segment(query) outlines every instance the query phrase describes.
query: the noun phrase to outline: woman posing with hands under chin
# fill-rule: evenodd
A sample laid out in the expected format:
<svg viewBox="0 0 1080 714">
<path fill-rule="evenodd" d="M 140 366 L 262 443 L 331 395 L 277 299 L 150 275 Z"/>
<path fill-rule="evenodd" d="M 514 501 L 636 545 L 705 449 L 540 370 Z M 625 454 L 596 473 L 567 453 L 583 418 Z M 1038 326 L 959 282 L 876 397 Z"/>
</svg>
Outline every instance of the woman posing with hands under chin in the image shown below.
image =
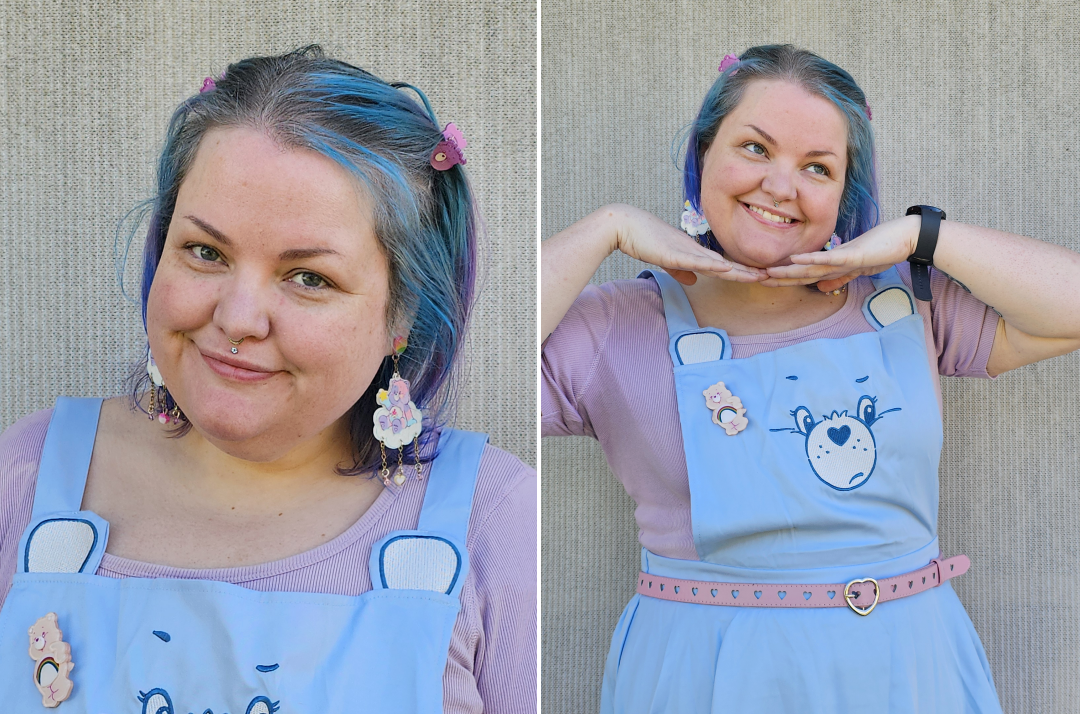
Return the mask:
<svg viewBox="0 0 1080 714">
<path fill-rule="evenodd" d="M 966 557 L 942 558 L 936 536 L 941 419 L 937 374 L 986 377 L 1080 348 L 1080 255 L 1039 241 L 948 221 L 934 207 L 879 225 L 869 105 L 849 73 L 813 54 L 787 46 L 763 46 L 726 59 L 690 130 L 684 176 L 687 236 L 645 212 L 626 206 L 607 206 L 546 241 L 543 247 L 543 433 L 589 435 L 600 440 L 613 471 L 636 502 L 643 570 L 614 635 L 601 694 L 603 712 L 833 712 L 866 706 L 893 711 L 1000 712 L 983 646 L 947 580 L 968 569 Z M 597 287 L 587 284 L 604 258 L 616 249 L 665 269 Z"/>
</svg>

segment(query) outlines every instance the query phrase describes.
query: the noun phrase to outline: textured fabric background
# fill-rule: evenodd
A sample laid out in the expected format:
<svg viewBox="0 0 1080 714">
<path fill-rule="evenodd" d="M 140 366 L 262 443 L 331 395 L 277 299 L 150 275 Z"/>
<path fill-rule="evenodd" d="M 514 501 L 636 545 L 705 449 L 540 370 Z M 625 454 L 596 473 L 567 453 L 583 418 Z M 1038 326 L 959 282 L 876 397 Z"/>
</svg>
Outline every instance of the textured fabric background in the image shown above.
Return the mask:
<svg viewBox="0 0 1080 714">
<path fill-rule="evenodd" d="M 119 219 L 151 192 L 154 167 L 169 116 L 177 103 L 234 60 L 320 42 L 330 54 L 392 81 L 407 81 L 425 90 L 441 122 L 455 121 L 468 137 L 468 170 L 486 226 L 480 296 L 468 348 L 469 374 L 461 393 L 459 424 L 491 433 L 492 442 L 535 464 L 536 9 L 533 0 L 346 2 L 328 0 L 235 2 L 126 0 L 107 3 L 0 0 L 0 259 L 5 282 L 0 292 L 0 429 L 29 412 L 51 405 L 56 395 L 98 395 L 118 392 L 129 364 L 140 358 L 145 343 L 138 307 L 122 298 L 114 270 L 113 241 Z M 142 238 L 135 241 L 126 279 L 137 295 Z"/>
<path fill-rule="evenodd" d="M 682 201 L 678 172 L 671 159 L 672 139 L 691 120 L 725 53 L 769 42 L 793 42 L 841 65 L 854 75 L 870 98 L 877 136 L 884 214 L 891 219 L 915 202 L 942 206 L 952 219 L 1008 230 L 1080 250 L 1080 42 L 1080 4 L 1073 2 L 972 1 L 855 3 L 832 0 L 757 2 L 544 0 L 542 11 L 542 233 L 546 237 L 608 202 L 628 202 L 678 224 Z M 1080 355 L 1074 354 L 1009 373 L 996 381 L 944 379 L 945 444 L 941 467 L 940 535 L 945 554 L 968 553 L 974 567 L 954 584 L 984 642 L 1005 712 L 1080 712 L 1080 570 L 1077 566 L 1080 519 Z M 542 452 L 543 711 L 552 714 L 597 711 L 604 656 L 618 615 L 632 593 L 639 560 L 632 503 L 611 475 L 594 441 L 575 439 L 545 439 Z M 595 282 L 632 277 L 642 265 L 618 255 L 602 265 Z"/>
</svg>

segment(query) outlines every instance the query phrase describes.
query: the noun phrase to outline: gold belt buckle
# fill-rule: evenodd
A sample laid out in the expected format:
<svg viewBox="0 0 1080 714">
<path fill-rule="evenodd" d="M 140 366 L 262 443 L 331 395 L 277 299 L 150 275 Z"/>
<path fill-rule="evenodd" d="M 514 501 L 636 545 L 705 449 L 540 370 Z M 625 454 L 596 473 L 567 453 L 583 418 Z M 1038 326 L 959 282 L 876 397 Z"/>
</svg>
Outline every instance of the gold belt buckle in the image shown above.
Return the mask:
<svg viewBox="0 0 1080 714">
<path fill-rule="evenodd" d="M 852 580 L 845 586 L 844 593 L 845 600 L 850 609 L 860 616 L 865 616 L 870 614 L 877 605 L 880 595 L 880 588 L 877 581 L 873 578 L 862 578 Z M 867 582 L 873 583 L 875 590 L 875 597 L 873 603 L 865 609 L 861 609 L 854 604 L 853 600 L 858 597 L 859 593 L 851 593 L 850 590 L 853 585 Z"/>
</svg>

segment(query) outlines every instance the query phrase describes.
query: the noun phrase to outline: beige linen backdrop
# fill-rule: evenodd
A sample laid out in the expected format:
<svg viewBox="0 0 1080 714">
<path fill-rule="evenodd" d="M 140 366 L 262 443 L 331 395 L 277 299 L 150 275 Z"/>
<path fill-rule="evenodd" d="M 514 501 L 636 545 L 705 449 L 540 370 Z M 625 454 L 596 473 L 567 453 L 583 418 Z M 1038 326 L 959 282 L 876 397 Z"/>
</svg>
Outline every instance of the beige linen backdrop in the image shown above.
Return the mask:
<svg viewBox="0 0 1080 714">
<path fill-rule="evenodd" d="M 834 0 L 739 2 L 544 0 L 542 11 L 542 234 L 549 236 L 607 202 L 629 202 L 678 225 L 682 201 L 679 174 L 670 157 L 671 141 L 692 118 L 724 55 L 762 43 L 789 42 L 809 49 L 849 70 L 868 94 L 877 138 L 884 215 L 892 219 L 916 202 L 944 207 L 950 219 L 999 228 L 1080 250 L 1080 6 L 1075 2 L 972 1 L 851 3 Z M 945 440 L 941 464 L 940 543 L 945 554 L 966 553 L 973 562 L 971 572 L 953 582 L 983 641 L 1005 712 L 1080 712 L 1080 569 L 1077 562 L 1080 514 L 1080 355 L 1075 354 L 1018 370 L 995 380 L 943 379 Z M 611 475 L 595 442 L 584 438 L 544 439 L 542 454 L 543 710 L 548 714 L 597 711 L 604 656 L 619 613 L 633 592 L 639 557 L 632 503 Z M 643 265 L 618 254 L 604 263 L 594 281 L 633 277 Z"/>
<path fill-rule="evenodd" d="M 454 121 L 468 137 L 467 167 L 485 225 L 479 298 L 467 351 L 468 374 L 460 396 L 459 425 L 491 433 L 492 442 L 535 464 L 536 9 L 533 0 L 346 2 L 332 0 L 217 2 L 160 2 L 133 0 L 105 3 L 0 0 L 0 258 L 5 284 L 0 291 L 0 429 L 34 410 L 50 406 L 57 395 L 108 395 L 117 393 L 129 365 L 141 357 L 145 344 L 138 306 L 122 299 L 114 271 L 113 238 L 122 215 L 151 193 L 156 160 L 171 112 L 179 102 L 232 62 L 251 55 L 282 52 L 317 41 L 333 56 L 363 67 L 388 81 L 405 81 L 425 90 L 441 123 Z M 135 240 L 126 276 L 130 294 L 138 295 L 142 238 Z"/>
</svg>

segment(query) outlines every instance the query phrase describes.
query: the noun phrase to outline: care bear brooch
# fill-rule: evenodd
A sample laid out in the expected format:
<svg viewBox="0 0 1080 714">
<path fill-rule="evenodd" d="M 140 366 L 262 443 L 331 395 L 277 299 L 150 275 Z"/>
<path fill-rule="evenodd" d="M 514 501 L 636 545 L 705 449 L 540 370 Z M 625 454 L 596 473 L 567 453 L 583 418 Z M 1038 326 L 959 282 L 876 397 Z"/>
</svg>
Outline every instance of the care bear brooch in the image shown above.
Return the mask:
<svg viewBox="0 0 1080 714">
<path fill-rule="evenodd" d="M 29 630 L 29 655 L 35 661 L 34 683 L 42 695 L 42 705 L 47 708 L 54 708 L 70 697 L 74 685 L 68 676 L 74 665 L 71 660 L 70 645 L 64 642 L 62 632 L 58 626 L 56 613 L 50 612 L 36 622 Z"/>
<path fill-rule="evenodd" d="M 746 412 L 739 397 L 735 396 L 728 390 L 723 382 L 718 382 L 703 391 L 707 406 L 712 412 L 712 422 L 723 428 L 728 436 L 733 436 L 745 429 L 748 424 L 748 419 L 744 416 Z"/>
<path fill-rule="evenodd" d="M 787 431 L 800 434 L 805 438 L 805 452 L 812 469 L 819 479 L 836 490 L 847 491 L 860 487 L 869 479 L 876 465 L 876 444 L 871 427 L 885 414 L 901 410 L 896 408 L 876 413 L 876 397 L 865 395 L 858 400 L 856 416 L 849 416 L 846 410 L 838 413 L 834 410 L 830 416 L 823 416 L 822 421 L 815 421 L 809 409 L 801 406 L 791 412 L 796 424 L 795 428 L 770 429 L 770 431 Z"/>
</svg>

